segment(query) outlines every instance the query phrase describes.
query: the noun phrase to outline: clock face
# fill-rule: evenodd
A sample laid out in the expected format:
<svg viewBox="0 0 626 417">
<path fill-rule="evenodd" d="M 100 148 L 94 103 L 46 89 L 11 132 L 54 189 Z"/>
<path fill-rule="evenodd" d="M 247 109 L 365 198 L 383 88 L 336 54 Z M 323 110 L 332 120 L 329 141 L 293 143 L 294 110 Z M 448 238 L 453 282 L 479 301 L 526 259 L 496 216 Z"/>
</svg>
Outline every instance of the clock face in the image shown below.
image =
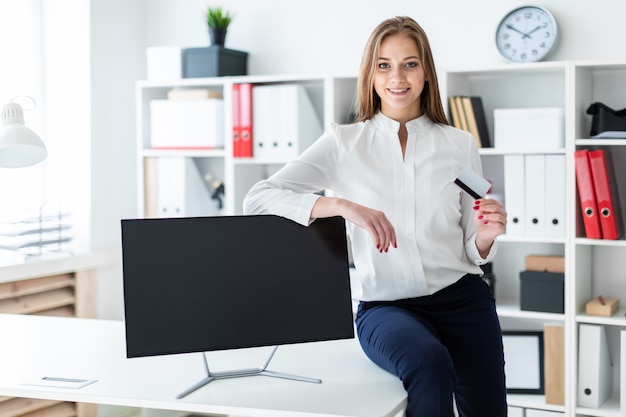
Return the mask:
<svg viewBox="0 0 626 417">
<path fill-rule="evenodd" d="M 556 46 L 558 31 L 556 20 L 548 11 L 542 8 L 533 6 L 526 6 L 515 9 L 505 16 L 498 26 L 496 33 L 496 45 L 499 52 L 506 59 L 513 62 L 532 62 L 541 60 Z"/>
</svg>

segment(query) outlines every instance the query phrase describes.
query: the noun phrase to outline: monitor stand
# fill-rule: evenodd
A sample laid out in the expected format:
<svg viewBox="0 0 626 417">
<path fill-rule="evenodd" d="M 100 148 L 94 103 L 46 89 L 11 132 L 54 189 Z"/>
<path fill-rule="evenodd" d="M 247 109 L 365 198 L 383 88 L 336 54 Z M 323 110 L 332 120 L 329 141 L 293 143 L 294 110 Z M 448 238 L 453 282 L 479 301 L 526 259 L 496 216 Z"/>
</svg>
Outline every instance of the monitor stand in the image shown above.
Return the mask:
<svg viewBox="0 0 626 417">
<path fill-rule="evenodd" d="M 176 399 L 181 399 L 216 379 L 222 379 L 253 376 L 259 375 L 293 380 L 312 383 L 322 383 L 321 379 L 314 378 L 270 371 L 267 368 L 275 353 L 278 347 L 275 345 L 264 365 L 260 368 L 256 368 L 217 372 L 210 372 L 205 352 L 202 353 L 202 357 L 204 366 L 207 376 L 195 384 L 176 396 Z"/>
</svg>

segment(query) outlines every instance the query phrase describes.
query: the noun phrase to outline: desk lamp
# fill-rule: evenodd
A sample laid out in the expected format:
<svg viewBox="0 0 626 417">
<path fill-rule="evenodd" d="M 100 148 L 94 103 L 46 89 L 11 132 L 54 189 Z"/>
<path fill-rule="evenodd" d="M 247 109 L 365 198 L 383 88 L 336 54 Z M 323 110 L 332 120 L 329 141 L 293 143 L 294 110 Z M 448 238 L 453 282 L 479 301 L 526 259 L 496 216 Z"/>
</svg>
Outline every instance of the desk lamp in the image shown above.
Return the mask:
<svg viewBox="0 0 626 417">
<path fill-rule="evenodd" d="M 0 128 L 0 167 L 11 168 L 25 167 L 39 163 L 47 156 L 47 151 L 45 145 L 36 133 L 24 125 L 23 109 L 21 105 L 15 102 L 11 102 L 3 106 L 1 113 L 2 125 Z"/>
</svg>

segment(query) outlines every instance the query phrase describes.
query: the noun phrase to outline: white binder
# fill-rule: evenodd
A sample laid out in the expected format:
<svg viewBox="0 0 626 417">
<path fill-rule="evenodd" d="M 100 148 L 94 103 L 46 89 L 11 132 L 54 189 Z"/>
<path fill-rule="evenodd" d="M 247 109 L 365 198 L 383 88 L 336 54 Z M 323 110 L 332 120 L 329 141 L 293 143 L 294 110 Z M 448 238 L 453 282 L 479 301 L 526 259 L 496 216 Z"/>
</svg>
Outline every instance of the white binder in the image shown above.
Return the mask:
<svg viewBox="0 0 626 417">
<path fill-rule="evenodd" d="M 524 155 L 504 155 L 504 181 L 505 199 L 504 203 L 508 216 L 506 235 L 513 236 L 525 236 L 525 204 L 524 200 L 525 194 Z"/>
<path fill-rule="evenodd" d="M 604 325 L 583 324 L 579 324 L 578 375 L 578 405 L 582 407 L 599 408 L 612 394 L 613 371 Z"/>
<path fill-rule="evenodd" d="M 282 163 L 293 159 L 314 142 L 322 133 L 323 129 L 311 100 L 303 86 L 295 84 L 280 84 L 276 85 L 257 85 L 252 89 L 253 101 L 253 158 L 275 160 Z"/>
<path fill-rule="evenodd" d="M 156 182 L 157 217 L 185 217 L 218 215 L 215 202 L 211 198 L 208 188 L 193 160 L 185 157 L 161 157 L 157 159 Z"/>
<path fill-rule="evenodd" d="M 563 238 L 565 235 L 565 172 L 565 155 L 560 155 L 550 154 L 545 156 L 545 237 L 558 237 Z"/>
<path fill-rule="evenodd" d="M 524 170 L 525 180 L 525 235 L 533 237 L 544 237 L 546 233 L 546 220 L 545 216 L 546 212 L 546 162 L 545 155 L 539 154 L 525 155 L 525 166 Z"/>
<path fill-rule="evenodd" d="M 626 330 L 622 330 L 620 333 L 620 379 L 621 383 L 620 387 L 621 415 L 626 416 Z"/>
</svg>

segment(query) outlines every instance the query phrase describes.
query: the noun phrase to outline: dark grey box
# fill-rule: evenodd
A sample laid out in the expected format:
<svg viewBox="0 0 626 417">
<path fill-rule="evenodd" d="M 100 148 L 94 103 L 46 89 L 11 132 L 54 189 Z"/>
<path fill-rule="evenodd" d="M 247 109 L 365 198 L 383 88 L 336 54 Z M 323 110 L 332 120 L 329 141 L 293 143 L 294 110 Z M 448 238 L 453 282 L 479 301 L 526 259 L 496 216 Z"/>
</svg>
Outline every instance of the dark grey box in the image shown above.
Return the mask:
<svg viewBox="0 0 626 417">
<path fill-rule="evenodd" d="M 248 53 L 246 52 L 227 49 L 221 46 L 214 45 L 209 47 L 189 48 L 183 49 L 183 78 L 211 77 L 233 75 L 247 75 L 247 63 Z"/>
<path fill-rule="evenodd" d="M 532 271 L 522 271 L 520 274 L 520 310 L 556 313 L 564 313 L 564 273 Z"/>
</svg>

